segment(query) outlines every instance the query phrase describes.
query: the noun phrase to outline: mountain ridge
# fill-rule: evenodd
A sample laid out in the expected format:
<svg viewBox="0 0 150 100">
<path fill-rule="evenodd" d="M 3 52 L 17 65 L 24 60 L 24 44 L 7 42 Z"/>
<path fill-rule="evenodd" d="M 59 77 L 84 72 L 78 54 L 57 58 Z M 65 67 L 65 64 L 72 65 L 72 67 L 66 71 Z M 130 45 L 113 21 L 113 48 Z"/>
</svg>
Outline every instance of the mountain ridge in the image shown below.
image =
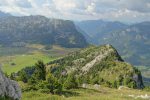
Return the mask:
<svg viewBox="0 0 150 100">
<path fill-rule="evenodd" d="M 9 44 L 21 42 L 28 43 L 34 43 L 51 44 L 55 44 L 60 45 L 64 47 L 79 47 L 79 48 L 87 46 L 88 44 L 86 41 L 86 40 L 82 34 L 77 30 L 73 22 L 68 20 L 52 19 L 47 18 L 43 16 L 27 16 L 19 17 L 12 16 L 8 17 L 0 18 L 0 27 L 1 25 L 0 32 L 0 43 L 3 44 L 9 45 Z"/>
</svg>

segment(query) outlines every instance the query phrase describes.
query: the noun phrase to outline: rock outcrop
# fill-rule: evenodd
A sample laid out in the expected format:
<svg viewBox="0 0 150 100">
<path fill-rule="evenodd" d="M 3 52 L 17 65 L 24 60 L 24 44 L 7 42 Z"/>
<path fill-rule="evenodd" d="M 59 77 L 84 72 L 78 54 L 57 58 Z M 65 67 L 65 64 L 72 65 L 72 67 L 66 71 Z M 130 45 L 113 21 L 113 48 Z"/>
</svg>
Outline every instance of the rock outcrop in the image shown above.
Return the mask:
<svg viewBox="0 0 150 100">
<path fill-rule="evenodd" d="M 21 98 L 21 90 L 17 82 L 14 81 L 9 79 L 10 78 L 5 77 L 2 71 L 1 70 L 0 68 L 0 97 L 8 97 L 12 99 L 13 100 L 13 99 L 16 100 L 20 100 Z"/>
</svg>

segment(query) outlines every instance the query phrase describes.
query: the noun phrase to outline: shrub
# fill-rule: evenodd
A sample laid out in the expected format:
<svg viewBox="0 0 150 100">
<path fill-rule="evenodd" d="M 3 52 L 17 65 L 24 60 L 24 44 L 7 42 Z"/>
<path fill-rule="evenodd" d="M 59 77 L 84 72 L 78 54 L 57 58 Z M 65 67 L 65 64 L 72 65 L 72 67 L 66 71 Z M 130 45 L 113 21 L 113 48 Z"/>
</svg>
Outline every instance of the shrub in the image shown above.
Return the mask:
<svg viewBox="0 0 150 100">
<path fill-rule="evenodd" d="M 21 71 L 19 74 L 18 79 L 19 81 L 23 81 L 25 83 L 29 82 L 28 81 L 28 76 L 25 71 Z"/>
<path fill-rule="evenodd" d="M 69 75 L 66 80 L 64 84 L 63 83 L 64 88 L 69 89 L 77 88 L 78 86 L 77 80 L 76 80 L 75 76 L 71 75 Z"/>
<path fill-rule="evenodd" d="M 48 73 L 48 75 L 46 77 L 47 88 L 49 89 L 51 93 L 57 94 L 62 92 L 62 86 L 54 76 L 50 73 Z"/>
</svg>

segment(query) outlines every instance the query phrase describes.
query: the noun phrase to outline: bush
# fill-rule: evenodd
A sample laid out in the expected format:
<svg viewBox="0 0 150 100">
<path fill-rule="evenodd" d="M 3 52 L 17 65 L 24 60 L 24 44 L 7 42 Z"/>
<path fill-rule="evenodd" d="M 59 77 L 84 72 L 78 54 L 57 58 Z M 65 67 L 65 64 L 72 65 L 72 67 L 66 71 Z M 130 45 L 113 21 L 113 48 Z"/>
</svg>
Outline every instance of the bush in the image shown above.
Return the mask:
<svg viewBox="0 0 150 100">
<path fill-rule="evenodd" d="M 57 94 L 62 92 L 62 86 L 54 76 L 50 73 L 48 73 L 48 75 L 46 77 L 46 82 L 48 83 L 47 86 L 48 90 L 49 89 L 51 93 Z"/>
<path fill-rule="evenodd" d="M 29 85 L 33 85 L 37 83 L 37 81 L 33 75 L 29 80 L 28 78 L 28 83 Z"/>
<path fill-rule="evenodd" d="M 64 84 L 63 83 L 64 88 L 69 89 L 78 88 L 78 83 L 74 75 L 69 75 L 66 80 Z"/>
<path fill-rule="evenodd" d="M 26 83 L 28 82 L 28 78 L 29 78 L 25 71 L 21 71 L 19 74 L 18 80 L 20 81 L 24 81 L 22 82 Z"/>
</svg>

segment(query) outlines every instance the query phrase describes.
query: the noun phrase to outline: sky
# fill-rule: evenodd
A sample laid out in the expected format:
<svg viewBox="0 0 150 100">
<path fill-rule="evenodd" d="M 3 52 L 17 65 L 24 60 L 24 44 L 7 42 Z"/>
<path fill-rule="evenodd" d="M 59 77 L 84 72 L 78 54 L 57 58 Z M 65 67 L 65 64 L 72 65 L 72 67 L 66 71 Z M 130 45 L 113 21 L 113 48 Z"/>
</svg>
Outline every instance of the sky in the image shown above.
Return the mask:
<svg viewBox="0 0 150 100">
<path fill-rule="evenodd" d="M 13 15 L 21 16 L 36 15 L 42 15 L 51 18 L 56 18 L 63 19 L 80 21 L 81 20 L 93 20 L 100 19 L 114 21 L 129 22 L 127 23 L 146 21 L 150 21 L 150 0 L 0 0 L 0 11 L 10 13 Z"/>
</svg>

